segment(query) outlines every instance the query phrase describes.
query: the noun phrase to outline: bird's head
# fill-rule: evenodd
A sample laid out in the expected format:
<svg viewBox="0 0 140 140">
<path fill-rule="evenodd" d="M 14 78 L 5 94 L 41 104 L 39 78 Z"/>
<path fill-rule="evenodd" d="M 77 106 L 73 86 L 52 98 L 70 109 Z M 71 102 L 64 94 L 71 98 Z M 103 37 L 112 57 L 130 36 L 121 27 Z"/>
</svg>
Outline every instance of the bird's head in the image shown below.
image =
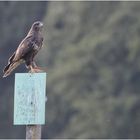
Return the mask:
<svg viewBox="0 0 140 140">
<path fill-rule="evenodd" d="M 32 28 L 34 31 L 40 31 L 42 29 L 43 25 L 43 23 L 39 21 L 37 21 L 33 23 Z"/>
</svg>

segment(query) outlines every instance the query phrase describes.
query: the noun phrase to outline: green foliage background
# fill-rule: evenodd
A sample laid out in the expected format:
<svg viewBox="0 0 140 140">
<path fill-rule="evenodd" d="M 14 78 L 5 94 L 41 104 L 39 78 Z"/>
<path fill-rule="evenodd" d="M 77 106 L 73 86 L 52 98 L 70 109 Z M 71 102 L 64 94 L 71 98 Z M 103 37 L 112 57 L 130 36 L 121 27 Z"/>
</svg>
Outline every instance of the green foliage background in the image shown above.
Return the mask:
<svg viewBox="0 0 140 140">
<path fill-rule="evenodd" d="M 44 47 L 40 52 L 36 58 L 36 60 L 40 66 L 47 67 L 48 76 L 47 83 L 47 91 L 48 101 L 46 105 L 46 124 L 43 128 L 42 137 L 45 138 L 140 138 L 140 63 L 139 65 L 140 57 L 140 2 L 99 2 L 95 1 L 93 2 L 0 2 L 0 14 L 1 42 L 0 46 L 1 52 L 1 56 L 0 65 L 2 69 L 11 53 L 15 50 L 19 42 L 25 35 L 33 21 L 38 20 L 42 20 L 44 23 L 44 35 L 45 39 L 44 43 Z M 13 112 L 14 73 L 11 76 L 5 79 L 0 78 L 0 134 L 0 138 L 25 138 L 25 126 L 12 126 Z M 22 66 L 15 72 L 25 72 L 25 68 Z"/>
</svg>

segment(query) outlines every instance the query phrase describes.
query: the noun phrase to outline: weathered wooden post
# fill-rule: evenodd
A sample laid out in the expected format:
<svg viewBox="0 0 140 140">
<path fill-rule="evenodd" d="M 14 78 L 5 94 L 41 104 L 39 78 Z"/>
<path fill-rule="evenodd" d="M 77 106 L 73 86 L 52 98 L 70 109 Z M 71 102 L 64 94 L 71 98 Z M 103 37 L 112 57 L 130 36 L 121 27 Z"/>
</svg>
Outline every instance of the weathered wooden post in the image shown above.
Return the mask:
<svg viewBox="0 0 140 140">
<path fill-rule="evenodd" d="M 40 139 L 41 137 L 41 125 L 45 124 L 45 104 L 46 94 L 45 96 L 46 90 L 46 73 L 17 73 L 15 76 L 15 85 L 14 104 L 14 125 L 26 125 L 26 139 Z"/>
</svg>

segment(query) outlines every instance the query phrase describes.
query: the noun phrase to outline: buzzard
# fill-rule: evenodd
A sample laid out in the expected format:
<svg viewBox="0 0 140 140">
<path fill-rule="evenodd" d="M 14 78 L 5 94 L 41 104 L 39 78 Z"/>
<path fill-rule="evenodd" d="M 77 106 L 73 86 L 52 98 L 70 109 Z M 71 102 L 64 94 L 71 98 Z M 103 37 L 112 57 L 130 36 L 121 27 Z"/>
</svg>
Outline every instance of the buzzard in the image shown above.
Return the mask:
<svg viewBox="0 0 140 140">
<path fill-rule="evenodd" d="M 26 37 L 22 40 L 17 49 L 12 55 L 9 59 L 8 62 L 7 66 L 5 67 L 3 71 L 4 73 L 3 77 L 6 77 L 11 74 L 12 71 L 20 65 L 20 64 L 25 62 L 26 68 L 30 70 L 32 72 L 38 72 L 40 70 L 37 66 L 34 60 L 34 58 L 35 56 L 42 47 L 43 40 L 42 31 L 43 23 L 39 21 L 35 21 L 37 22 L 34 22 Z"/>
</svg>

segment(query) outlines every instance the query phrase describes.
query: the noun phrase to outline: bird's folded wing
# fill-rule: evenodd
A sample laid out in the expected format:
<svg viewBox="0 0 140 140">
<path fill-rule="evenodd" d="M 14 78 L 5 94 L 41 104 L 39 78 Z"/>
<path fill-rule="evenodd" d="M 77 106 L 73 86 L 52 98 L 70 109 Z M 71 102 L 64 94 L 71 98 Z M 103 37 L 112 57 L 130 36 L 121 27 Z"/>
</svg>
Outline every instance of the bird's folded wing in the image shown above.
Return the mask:
<svg viewBox="0 0 140 140">
<path fill-rule="evenodd" d="M 33 38 L 34 37 L 30 36 L 28 37 L 27 37 L 22 41 L 17 49 L 14 60 L 16 61 L 23 58 L 25 55 L 33 50 L 35 46 L 34 47 L 35 43 L 33 40 Z"/>
</svg>

